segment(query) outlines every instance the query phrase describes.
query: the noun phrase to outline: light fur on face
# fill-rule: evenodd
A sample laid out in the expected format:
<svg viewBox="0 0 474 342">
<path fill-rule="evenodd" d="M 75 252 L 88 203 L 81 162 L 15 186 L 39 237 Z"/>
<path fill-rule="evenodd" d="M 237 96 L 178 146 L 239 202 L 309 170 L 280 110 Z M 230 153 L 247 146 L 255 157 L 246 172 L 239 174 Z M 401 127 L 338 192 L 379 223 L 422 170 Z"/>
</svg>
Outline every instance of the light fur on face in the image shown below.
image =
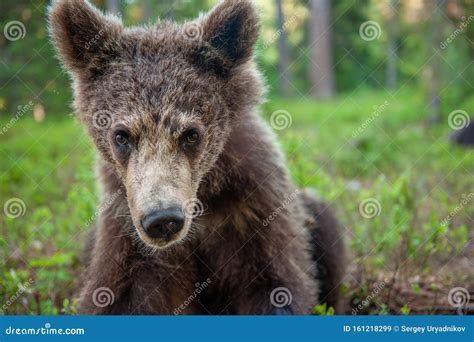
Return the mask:
<svg viewBox="0 0 474 342">
<path fill-rule="evenodd" d="M 199 115 L 194 111 L 184 111 L 169 105 L 168 109 L 163 109 L 158 121 L 154 116 L 147 113 L 129 115 L 126 119 L 114 123 L 110 129 L 112 132 L 125 129 L 130 132 L 133 143 L 133 149 L 125 162 L 120 155 L 111 154 L 116 162 L 118 171 L 126 188 L 128 204 L 133 222 L 141 239 L 147 244 L 154 247 L 164 247 L 181 240 L 186 236 L 192 222 L 192 217 L 185 215 L 185 222 L 182 230 L 170 241 L 163 241 L 159 239 L 152 239 L 147 236 L 141 224 L 141 219 L 149 213 L 172 208 L 181 208 L 186 215 L 186 206 L 196 197 L 200 182 L 204 174 L 201 163 L 205 157 L 205 148 L 208 142 L 206 128 Z M 181 138 L 189 129 L 198 129 L 201 135 L 200 148 L 191 156 L 186 155 L 180 144 Z"/>
</svg>

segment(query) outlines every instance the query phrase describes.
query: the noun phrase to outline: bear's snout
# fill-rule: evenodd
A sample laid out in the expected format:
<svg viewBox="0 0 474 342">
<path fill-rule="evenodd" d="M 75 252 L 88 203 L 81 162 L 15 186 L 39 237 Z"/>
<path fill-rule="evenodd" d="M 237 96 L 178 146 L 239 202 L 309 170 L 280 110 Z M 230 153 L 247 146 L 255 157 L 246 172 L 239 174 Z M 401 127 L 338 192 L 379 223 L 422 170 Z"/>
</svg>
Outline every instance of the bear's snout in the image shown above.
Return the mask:
<svg viewBox="0 0 474 342">
<path fill-rule="evenodd" d="M 174 207 L 166 209 L 152 212 L 144 216 L 141 220 L 142 227 L 147 236 L 153 239 L 160 239 L 168 241 L 172 240 L 175 235 L 182 230 L 185 222 L 185 216 L 181 208 Z"/>
</svg>

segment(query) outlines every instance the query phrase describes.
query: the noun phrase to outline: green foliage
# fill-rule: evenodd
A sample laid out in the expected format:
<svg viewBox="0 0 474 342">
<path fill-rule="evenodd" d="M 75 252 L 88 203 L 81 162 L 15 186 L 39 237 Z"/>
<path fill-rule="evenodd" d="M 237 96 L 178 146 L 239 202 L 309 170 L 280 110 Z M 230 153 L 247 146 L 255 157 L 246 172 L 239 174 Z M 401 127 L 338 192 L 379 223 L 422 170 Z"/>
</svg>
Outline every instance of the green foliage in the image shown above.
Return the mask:
<svg viewBox="0 0 474 342">
<path fill-rule="evenodd" d="M 449 221 L 445 220 L 465 198 L 472 186 L 470 172 L 474 165 L 474 156 L 470 151 L 453 146 L 447 142 L 446 135 L 449 130 L 447 123 L 433 127 L 425 126 L 425 114 L 414 91 L 401 92 L 397 97 L 392 98 L 380 93 L 360 91 L 353 94 L 345 94 L 333 101 L 316 103 L 308 100 L 290 101 L 273 98 L 266 104 L 267 119 L 276 111 L 282 108 L 291 114 L 293 121 L 290 129 L 278 131 L 289 162 L 293 177 L 300 186 L 313 188 L 333 203 L 346 226 L 351 258 L 362 278 L 343 287 L 350 297 L 355 297 L 354 286 L 362 290 L 357 296 L 360 302 L 371 293 L 371 286 L 361 286 L 375 279 L 381 280 L 387 276 L 404 279 L 415 276 L 426 277 L 438 274 L 440 266 L 454 260 L 468 245 L 474 210 L 472 204 L 464 205 Z M 371 313 L 398 313 L 398 307 L 382 306 L 387 299 L 389 290 L 384 289 L 374 300 L 375 309 L 370 309 Z M 360 205 L 366 199 L 375 199 L 380 207 L 380 214 L 368 218 L 361 215 Z M 453 274 L 449 275 L 461 283 L 473 283 L 473 274 L 462 269 L 452 269 Z M 372 113 L 386 100 L 388 104 L 376 117 Z M 375 117 L 361 132 L 357 129 L 371 117 Z M 415 294 L 421 291 L 416 286 L 412 290 Z"/>
<path fill-rule="evenodd" d="M 33 3 L 14 0 L 3 0 L 0 16 L 0 27 L 4 28 L 13 21 L 22 23 L 26 29 L 22 39 L 10 40 L 0 34 L 0 116 L 12 117 L 18 112 L 18 106 L 24 106 L 31 101 L 43 107 L 48 116 L 67 111 L 67 104 L 72 101 L 67 74 L 61 69 L 48 36 L 46 21 L 47 0 L 38 0 Z M 387 19 L 388 2 L 369 0 L 358 1 L 347 0 L 332 2 L 331 19 L 333 62 L 337 89 L 342 92 L 363 88 L 372 89 L 385 89 L 386 75 L 388 30 Z M 397 72 L 400 88 L 419 86 L 425 104 L 431 79 L 427 77 L 432 71 L 428 62 L 439 42 L 434 46 L 431 37 L 434 25 L 431 19 L 432 5 L 428 2 L 425 9 L 413 17 L 413 11 L 407 12 L 402 5 L 398 8 L 397 27 L 394 37 L 397 48 Z M 467 25 L 466 29 L 444 49 L 437 51 L 442 56 L 438 72 L 442 86 L 441 93 L 442 106 L 445 110 L 466 100 L 472 93 L 473 68 L 468 67 L 472 57 L 472 25 Z M 309 41 L 309 32 L 311 20 L 308 2 L 299 0 L 284 0 L 285 21 L 292 24 L 285 27 L 291 52 L 289 69 L 293 75 L 292 80 L 295 95 L 307 95 L 312 87 L 309 75 L 317 62 L 311 61 L 313 42 Z M 153 24 L 158 18 L 171 19 L 181 22 L 194 17 L 212 7 L 214 0 L 187 0 L 166 1 L 134 0 L 122 2 L 123 18 L 126 25 Z M 278 31 L 283 28 L 277 27 L 275 2 L 270 1 L 256 1 L 262 21 L 262 36 L 257 52 L 257 58 L 268 80 L 270 92 L 274 93 L 280 80 L 279 69 Z M 359 28 L 366 21 L 376 21 L 381 29 L 381 36 L 372 42 L 361 39 Z M 447 39 L 462 23 L 462 17 L 443 16 L 443 38 Z M 460 6 L 464 14 L 472 13 L 473 5 L 464 0 Z M 106 6 L 104 0 L 92 1 L 103 10 Z"/>
<path fill-rule="evenodd" d="M 44 107 L 47 113 L 63 113 L 71 98 L 70 91 L 64 91 L 70 88 L 66 75 L 60 67 L 52 46 L 49 41 L 46 23 L 46 14 L 47 0 L 37 0 L 34 4 L 23 1 L 9 0 L 2 0 L 2 10 L 0 16 L 0 27 L 4 30 L 7 24 L 14 22 L 21 22 L 24 27 L 24 35 L 22 39 L 8 40 L 4 34 L 0 35 L 0 116 L 12 117 L 16 114 L 19 106 L 24 106 L 31 101 L 35 105 L 40 104 Z"/>
<path fill-rule="evenodd" d="M 401 309 L 400 307 L 400 311 L 402 315 L 409 315 L 411 311 L 411 310 L 407 304 L 405 304 Z"/>
<path fill-rule="evenodd" d="M 22 280 L 0 277 L 0 298 L 5 302 L 16 290 L 18 282 L 25 282 L 24 278 L 30 277 L 35 281 L 29 288 L 30 292 L 26 292 L 7 309 L 7 313 L 59 314 L 64 296 L 70 296 L 81 271 L 81 264 L 79 258 L 81 247 L 77 242 L 88 228 L 84 225 L 96 210 L 97 198 L 92 165 L 94 154 L 88 139 L 72 118 L 67 118 L 60 120 L 48 120 L 39 124 L 28 118 L 23 118 L 12 127 L 0 141 L 0 149 L 3 159 L 0 168 L 2 179 L 0 187 L 2 206 L 9 198 L 19 198 L 24 202 L 25 210 L 24 215 L 18 218 L 10 218 L 2 215 L 0 226 L 1 238 L 0 257 L 0 269 L 3 274 L 25 274 Z"/>
<path fill-rule="evenodd" d="M 292 175 L 299 186 L 311 188 L 330 201 L 344 224 L 353 267 L 361 277 L 354 283 L 343 283 L 343 295 L 355 305 L 362 302 L 373 290 L 372 280 L 383 274 L 402 278 L 435 274 L 437 269 L 464 249 L 468 242 L 474 209 L 473 205 L 464 205 L 450 220 L 445 220 L 463 199 L 472 184 L 469 172 L 474 166 L 474 154 L 448 144 L 445 138 L 448 124 L 427 128 L 415 92 L 400 93 L 396 98 L 388 98 L 382 93 L 361 91 L 329 102 L 291 101 L 273 98 L 264 106 L 263 116 L 269 119 L 274 111 L 284 109 L 292 115 L 292 125 L 288 129 L 277 131 L 286 154 Z M 30 277 L 34 282 L 4 312 L 12 314 L 70 314 L 75 312 L 74 292 L 79 286 L 78 279 L 83 267 L 80 257 L 85 234 L 98 206 L 98 191 L 94 180 L 93 165 L 95 154 L 88 138 L 73 118 L 54 119 L 49 117 L 42 124 L 23 116 L 0 140 L 1 165 L 0 204 L 11 198 L 23 199 L 26 209 L 24 215 L 18 218 L 1 217 L 0 228 L 0 297 L 5 304 Z M 410 311 L 389 302 L 388 285 L 375 295 L 363 312 L 385 314 Z M 361 215 L 360 204 L 370 197 L 380 204 L 380 213 L 369 219 Z M 357 130 L 384 100 L 390 104 L 361 131 Z M 451 281 L 473 283 L 467 278 L 471 275 L 451 269 Z M 424 290 L 416 282 L 407 290 L 417 297 Z M 333 314 L 332 308 L 317 306 L 314 311 L 319 314 Z M 444 285 L 449 288 L 455 285 L 448 282 Z"/>
<path fill-rule="evenodd" d="M 313 311 L 314 314 L 319 315 L 332 316 L 336 313 L 335 312 L 334 308 L 330 307 L 329 306 L 328 308 L 326 303 L 322 304 L 321 304 L 314 306 Z"/>
</svg>

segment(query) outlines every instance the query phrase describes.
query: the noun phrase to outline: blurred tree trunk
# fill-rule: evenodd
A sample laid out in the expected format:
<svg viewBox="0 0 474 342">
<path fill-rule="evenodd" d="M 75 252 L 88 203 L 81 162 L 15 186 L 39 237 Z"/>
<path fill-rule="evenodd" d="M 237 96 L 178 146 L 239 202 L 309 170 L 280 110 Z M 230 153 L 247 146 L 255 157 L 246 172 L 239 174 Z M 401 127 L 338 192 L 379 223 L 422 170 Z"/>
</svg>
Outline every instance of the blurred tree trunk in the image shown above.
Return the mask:
<svg viewBox="0 0 474 342">
<path fill-rule="evenodd" d="M 335 86 L 332 54 L 330 21 L 331 7 L 330 0 L 310 0 L 311 8 L 310 37 L 310 42 L 312 50 L 311 76 L 312 88 L 312 95 L 323 100 L 334 96 Z"/>
<path fill-rule="evenodd" d="M 166 5 L 165 18 L 170 20 L 174 20 L 175 18 L 174 1 L 167 0 L 165 1 Z"/>
<path fill-rule="evenodd" d="M 398 26 L 398 22 L 399 0 L 390 0 L 389 6 L 389 10 L 387 24 L 387 44 L 388 42 L 386 77 L 386 85 L 389 90 L 393 90 L 397 88 L 397 62 L 398 58 L 397 45 L 397 38 L 399 29 Z"/>
<path fill-rule="evenodd" d="M 280 33 L 279 38 L 279 43 L 278 47 L 279 51 L 279 60 L 278 67 L 280 78 L 279 86 L 279 90 L 280 94 L 286 97 L 291 94 L 291 87 L 292 77 L 290 67 L 290 53 L 288 43 L 288 38 L 285 25 L 285 19 L 282 4 L 282 0 L 276 0 L 277 16 L 277 27 Z"/>
<path fill-rule="evenodd" d="M 431 24 L 431 49 L 433 54 L 430 65 L 430 74 L 431 78 L 429 86 L 429 100 L 430 114 L 429 121 L 432 123 L 439 123 L 441 120 L 441 101 L 440 96 L 442 77 L 442 59 L 441 55 L 440 44 L 443 40 L 444 17 L 446 10 L 447 0 L 436 0 L 433 18 Z"/>
<path fill-rule="evenodd" d="M 120 0 L 107 0 L 106 3 L 108 12 L 121 17 L 122 15 L 121 7 L 120 4 Z"/>
</svg>

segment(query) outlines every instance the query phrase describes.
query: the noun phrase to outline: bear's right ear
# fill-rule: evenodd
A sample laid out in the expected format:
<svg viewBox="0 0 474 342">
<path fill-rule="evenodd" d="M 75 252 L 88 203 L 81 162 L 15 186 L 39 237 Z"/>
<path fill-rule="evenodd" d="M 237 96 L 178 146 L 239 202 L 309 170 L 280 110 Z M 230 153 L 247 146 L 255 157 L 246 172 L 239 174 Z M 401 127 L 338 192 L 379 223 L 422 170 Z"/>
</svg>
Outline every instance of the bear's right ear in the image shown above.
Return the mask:
<svg viewBox="0 0 474 342">
<path fill-rule="evenodd" d="M 50 33 L 66 67 L 73 71 L 79 71 L 91 65 L 96 61 L 102 62 L 112 55 L 114 43 L 120 36 L 123 27 L 119 19 L 111 16 L 106 16 L 99 11 L 84 0 L 54 0 L 49 9 L 49 27 Z"/>
<path fill-rule="evenodd" d="M 198 31 L 202 31 L 202 38 L 208 45 L 208 47 L 203 47 L 198 51 L 193 56 L 196 63 L 207 70 L 211 70 L 221 75 L 227 75 L 230 70 L 235 67 L 241 65 L 250 60 L 253 56 L 254 49 L 259 36 L 260 28 L 260 22 L 255 8 L 251 0 L 222 0 L 219 4 L 197 22 Z"/>
</svg>

